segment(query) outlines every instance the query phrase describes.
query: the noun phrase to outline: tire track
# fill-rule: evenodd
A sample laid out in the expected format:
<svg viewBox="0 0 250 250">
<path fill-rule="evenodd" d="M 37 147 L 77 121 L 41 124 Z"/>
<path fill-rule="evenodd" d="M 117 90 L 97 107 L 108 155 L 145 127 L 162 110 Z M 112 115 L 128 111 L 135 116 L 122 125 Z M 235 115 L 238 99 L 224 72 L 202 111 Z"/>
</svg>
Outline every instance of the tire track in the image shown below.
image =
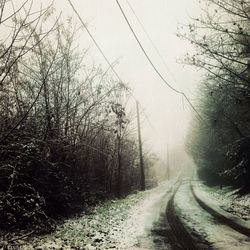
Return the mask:
<svg viewBox="0 0 250 250">
<path fill-rule="evenodd" d="M 194 239 L 193 238 L 190 234 L 187 229 L 183 224 L 177 214 L 175 210 L 174 201 L 175 196 L 179 189 L 179 188 L 182 184 L 178 181 L 177 186 L 168 202 L 166 210 L 166 217 L 171 229 L 170 235 L 168 235 L 171 242 L 172 248 L 178 250 L 182 249 L 191 250 L 196 250 L 200 249 L 195 243 Z"/>
</svg>

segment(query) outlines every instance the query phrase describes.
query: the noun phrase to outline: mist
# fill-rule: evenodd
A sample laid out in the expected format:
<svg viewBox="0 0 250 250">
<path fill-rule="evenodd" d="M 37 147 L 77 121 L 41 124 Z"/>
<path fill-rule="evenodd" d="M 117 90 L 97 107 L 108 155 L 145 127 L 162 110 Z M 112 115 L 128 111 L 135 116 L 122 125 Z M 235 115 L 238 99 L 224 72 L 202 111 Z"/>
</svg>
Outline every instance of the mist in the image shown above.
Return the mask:
<svg viewBox="0 0 250 250">
<path fill-rule="evenodd" d="M 156 1 L 150 0 L 64 0 L 0 0 L 0 249 L 84 249 L 88 250 L 109 249 L 147 249 L 151 250 L 180 249 L 249 249 L 250 239 L 250 61 L 250 3 L 246 0 L 160 0 Z"/>
<path fill-rule="evenodd" d="M 168 146 L 171 152 L 178 148 L 182 150 L 182 154 L 185 155 L 185 140 L 191 119 L 195 116 L 194 112 L 184 98 L 180 95 L 172 91 L 159 77 L 155 72 L 144 56 L 122 17 L 116 4 L 112 1 L 108 1 L 104 2 L 100 1 L 74 1 L 78 11 L 102 49 L 108 56 L 109 61 L 113 62 L 117 61 L 115 68 L 122 80 L 127 83 L 133 92 L 133 96 L 129 103 L 129 109 L 135 109 L 134 97 L 140 102 L 142 117 L 142 136 L 146 147 L 154 151 L 163 162 L 166 158 L 166 151 Z M 197 1 L 192 0 L 178 1 L 169 1 L 161 0 L 156 4 L 150 1 L 133 1 L 131 4 L 139 19 L 160 53 L 161 53 L 164 63 L 150 42 L 147 36 L 126 2 L 122 3 L 124 9 L 129 16 L 130 21 L 142 42 L 145 49 L 156 66 L 168 82 L 177 89 L 184 92 L 193 103 L 195 99 L 197 88 L 201 75 L 196 68 L 185 65 L 180 62 L 184 57 L 186 53 L 195 50 L 188 41 L 184 41 L 177 37 L 178 29 L 184 25 L 188 25 L 191 17 L 197 17 L 200 13 L 200 9 Z M 88 48 L 87 58 L 90 64 L 100 64 L 107 68 L 108 66 L 104 59 L 83 28 L 78 31 L 79 38 L 77 42 L 81 48 Z M 61 11 L 63 17 L 72 16 L 75 22 L 80 27 L 81 25 L 78 19 L 72 11 L 69 4 L 65 1 L 64 3 L 55 1 L 55 8 L 58 13 Z M 154 13 L 158 13 L 156 19 Z M 175 158 L 174 154 L 171 158 Z"/>
</svg>

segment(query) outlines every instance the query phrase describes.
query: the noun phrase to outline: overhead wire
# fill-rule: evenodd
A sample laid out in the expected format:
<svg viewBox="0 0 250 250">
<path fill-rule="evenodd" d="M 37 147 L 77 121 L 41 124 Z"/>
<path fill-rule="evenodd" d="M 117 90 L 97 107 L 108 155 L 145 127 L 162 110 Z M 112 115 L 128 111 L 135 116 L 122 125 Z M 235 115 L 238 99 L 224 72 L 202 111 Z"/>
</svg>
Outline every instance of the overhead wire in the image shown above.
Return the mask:
<svg viewBox="0 0 250 250">
<path fill-rule="evenodd" d="M 133 7 L 129 1 L 130 0 L 124 0 L 128 3 L 127 4 L 134 15 L 136 19 L 140 25 L 142 29 L 146 35 L 152 46 L 157 54 L 161 60 L 166 69 L 171 75 L 176 84 L 177 82 L 177 81 L 174 74 L 172 73 L 167 64 L 165 60 L 161 54 L 155 43 L 151 37 L 149 33 L 146 29 L 144 25 L 136 13 L 135 9 Z M 158 134 L 144 110 L 145 109 L 142 109 L 149 124 L 154 131 Z M 184 102 L 183 95 L 181 97 L 182 105 L 183 111 L 184 109 Z"/>
<path fill-rule="evenodd" d="M 192 103 L 186 95 L 185 93 L 177 89 L 170 84 L 163 76 L 159 71 L 147 53 L 139 39 L 135 32 L 126 15 L 123 9 L 118 0 L 116 0 L 116 2 L 122 14 L 122 15 L 126 22 L 129 28 L 133 35 L 139 46 L 146 58 L 153 68 L 154 70 L 157 74 L 162 80 L 170 89 L 178 94 L 182 95 L 186 100 L 190 106 L 200 119 L 202 119 L 201 115 L 199 113 Z"/>
<path fill-rule="evenodd" d="M 83 26 L 92 40 L 99 51 L 105 60 L 108 65 L 120 82 L 121 83 L 123 82 L 118 74 L 111 63 L 110 62 L 105 54 L 98 43 L 94 37 L 91 33 L 87 26 L 84 22 L 73 4 L 71 0 L 67 0 L 72 8 L 74 12 L 77 16 Z M 150 121 L 150 120 L 145 112 L 143 108 L 141 109 L 145 116 L 149 124 L 154 131 L 156 131 L 156 130 Z M 134 95 L 130 90 L 131 89 L 126 89 L 134 100 L 139 103 L 140 107 L 141 106 L 140 104 Z"/>
<path fill-rule="evenodd" d="M 125 0 L 127 3 L 130 9 L 134 15 L 140 25 L 142 29 L 146 35 L 152 46 L 161 60 L 166 69 L 171 75 L 174 81 L 177 82 L 177 81 L 174 74 L 172 73 L 167 64 L 165 60 L 161 54 L 158 48 L 157 47 L 157 46 L 149 34 L 141 20 L 139 18 L 135 11 L 135 10 L 130 3 L 129 0 Z"/>
<path fill-rule="evenodd" d="M 122 83 L 122 81 L 120 77 L 108 59 L 98 43 L 97 42 L 94 37 L 91 33 L 87 26 L 84 22 L 76 9 L 73 4 L 71 0 L 67 0 L 71 6 L 73 10 L 77 16 L 83 26 L 87 32 L 88 34 L 91 38 L 97 48 L 105 60 L 112 70 L 113 72 L 121 83 Z"/>
</svg>

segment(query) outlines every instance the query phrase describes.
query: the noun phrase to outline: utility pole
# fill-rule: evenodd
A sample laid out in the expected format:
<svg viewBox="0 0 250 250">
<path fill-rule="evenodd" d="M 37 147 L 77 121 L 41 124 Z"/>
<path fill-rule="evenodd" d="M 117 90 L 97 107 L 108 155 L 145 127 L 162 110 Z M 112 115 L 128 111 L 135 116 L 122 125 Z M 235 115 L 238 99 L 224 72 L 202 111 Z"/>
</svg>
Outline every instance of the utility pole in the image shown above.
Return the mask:
<svg viewBox="0 0 250 250">
<path fill-rule="evenodd" d="M 170 172 L 169 159 L 169 147 L 167 143 L 167 178 L 169 181 L 170 177 Z"/>
<path fill-rule="evenodd" d="M 141 133 L 140 119 L 139 108 L 139 104 L 136 100 L 137 119 L 138 133 L 139 152 L 140 164 L 140 186 L 142 191 L 146 190 L 145 189 L 145 179 L 144 166 L 142 150 Z"/>
</svg>

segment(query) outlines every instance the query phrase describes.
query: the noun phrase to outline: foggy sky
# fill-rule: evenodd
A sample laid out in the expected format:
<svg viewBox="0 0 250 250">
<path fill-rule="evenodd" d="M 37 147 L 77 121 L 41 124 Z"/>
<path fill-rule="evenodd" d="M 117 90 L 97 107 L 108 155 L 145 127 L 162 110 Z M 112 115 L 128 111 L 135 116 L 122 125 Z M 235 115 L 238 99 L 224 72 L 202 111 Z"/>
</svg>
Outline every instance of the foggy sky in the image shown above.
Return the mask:
<svg viewBox="0 0 250 250">
<path fill-rule="evenodd" d="M 145 121 L 143 123 L 143 128 L 142 135 L 144 139 L 151 148 L 158 152 L 165 153 L 167 142 L 171 148 L 182 143 L 185 136 L 190 118 L 193 113 L 186 102 L 183 105 L 181 96 L 169 89 L 155 73 L 143 54 L 131 33 L 120 12 L 115 0 L 71 0 L 77 10 L 108 58 L 111 63 L 119 58 L 119 63 L 116 67 L 116 70 L 124 82 L 128 83 L 148 116 L 154 128 Z M 195 16 L 199 15 L 199 6 L 196 0 L 129 0 L 135 11 L 161 53 L 165 60 L 171 73 L 165 68 L 128 6 L 125 0 L 119 0 L 140 40 L 154 63 L 166 79 L 176 88 L 186 93 L 192 101 L 195 96 L 195 90 L 199 81 L 199 75 L 196 69 L 188 66 L 184 68 L 183 65 L 176 63 L 177 59 L 183 58 L 184 54 L 192 49 L 188 43 L 179 39 L 176 35 L 178 23 L 188 24 L 190 21 L 190 16 Z M 87 60 L 91 63 L 101 64 L 104 68 L 108 67 L 106 63 L 83 28 L 80 32 L 79 43 L 82 48 L 90 47 Z M 55 0 L 54 3 L 57 14 L 62 10 L 62 19 L 73 15 L 75 23 L 81 24 L 73 12 L 67 0 Z M 44 6 L 52 1 L 44 0 L 42 2 Z"/>
</svg>

